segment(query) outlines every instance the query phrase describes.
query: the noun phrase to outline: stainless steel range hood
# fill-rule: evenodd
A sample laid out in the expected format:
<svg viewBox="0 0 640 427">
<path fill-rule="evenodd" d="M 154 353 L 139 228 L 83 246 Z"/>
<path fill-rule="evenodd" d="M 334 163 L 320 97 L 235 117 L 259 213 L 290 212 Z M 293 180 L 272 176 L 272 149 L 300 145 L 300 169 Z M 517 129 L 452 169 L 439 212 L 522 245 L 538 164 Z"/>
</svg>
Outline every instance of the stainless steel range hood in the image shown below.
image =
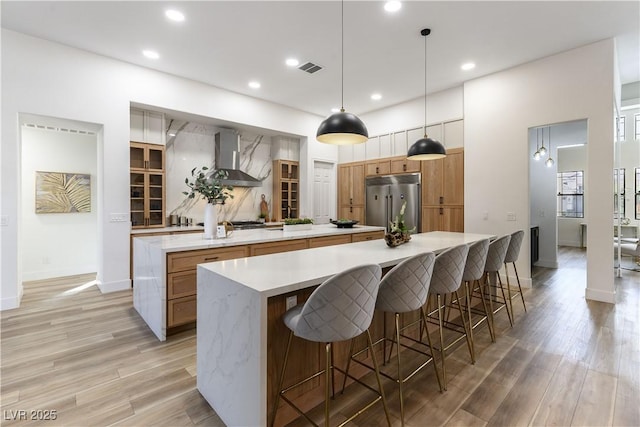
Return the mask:
<svg viewBox="0 0 640 427">
<path fill-rule="evenodd" d="M 227 185 L 241 187 L 257 187 L 263 185 L 261 181 L 247 174 L 239 169 L 240 159 L 240 136 L 234 129 L 221 129 L 215 135 L 215 170 L 225 170 L 228 174 L 228 178 L 222 181 Z"/>
</svg>

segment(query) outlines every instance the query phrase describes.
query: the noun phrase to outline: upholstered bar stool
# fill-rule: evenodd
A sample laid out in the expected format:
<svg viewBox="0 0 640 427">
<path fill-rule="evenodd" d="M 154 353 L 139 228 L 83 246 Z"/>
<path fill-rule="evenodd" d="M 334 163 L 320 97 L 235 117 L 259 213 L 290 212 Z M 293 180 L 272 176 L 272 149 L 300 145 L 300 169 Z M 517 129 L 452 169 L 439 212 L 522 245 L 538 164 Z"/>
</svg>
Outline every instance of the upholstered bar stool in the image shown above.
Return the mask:
<svg viewBox="0 0 640 427">
<path fill-rule="evenodd" d="M 368 329 L 372 321 L 381 275 L 381 268 L 377 265 L 372 264 L 354 267 L 332 276 L 315 289 L 304 304 L 297 305 L 286 312 L 283 317 L 284 322 L 290 331 L 271 421 L 272 427 L 275 421 L 276 412 L 281 398 L 314 425 L 317 425 L 284 394 L 289 391 L 324 373 L 325 379 L 325 426 L 329 425 L 329 404 L 333 388 L 334 369 L 347 375 L 346 372 L 334 366 L 332 346 L 333 342 L 349 340 L 366 332 L 368 345 L 371 353 L 378 389 L 378 391 L 354 377 L 350 377 L 375 393 L 377 397 L 356 413 L 340 424 L 342 426 L 378 402 L 382 402 L 388 425 L 391 424 L 370 334 Z M 291 386 L 283 388 L 287 364 L 293 335 L 312 342 L 325 343 L 325 368 L 313 375 Z"/>
<path fill-rule="evenodd" d="M 439 335 L 439 348 L 437 349 L 440 353 L 443 388 L 446 390 L 447 385 L 446 372 L 446 351 L 462 339 L 466 339 L 467 345 L 472 363 L 475 363 L 475 358 L 468 328 L 458 292 L 461 285 L 469 249 L 468 245 L 460 245 L 442 252 L 436 257 L 429 293 L 435 296 L 437 306 L 435 310 L 431 311 L 429 316 L 432 320 L 432 313 L 437 312 L 437 320 Z M 455 303 L 459 312 L 461 325 L 443 319 L 444 304 L 442 298 L 451 295 L 450 304 Z M 460 336 L 445 346 L 444 342 L 444 328 L 457 332 Z M 425 329 L 428 324 L 424 323 Z"/>
<path fill-rule="evenodd" d="M 404 424 L 404 408 L 403 385 L 431 361 L 433 365 L 441 391 L 442 387 L 438 371 L 432 356 L 414 347 L 403 344 L 401 338 L 417 343 L 421 343 L 419 340 L 403 335 L 400 326 L 400 314 L 419 311 L 421 319 L 426 322 L 423 306 L 425 305 L 428 295 L 430 283 L 436 257 L 434 253 L 428 252 L 413 256 L 399 263 L 384 276 L 380 284 L 376 304 L 376 309 L 385 313 L 394 313 L 394 339 L 384 338 L 373 343 L 376 344 L 389 339 L 392 343 L 389 359 L 393 350 L 393 344 L 397 345 L 397 374 L 396 378 L 381 371 L 381 374 L 397 383 L 399 395 L 401 419 L 402 426 Z M 403 377 L 403 370 L 400 346 L 426 356 L 428 358 L 409 374 Z M 347 368 L 348 373 L 351 360 L 357 363 L 372 369 L 371 366 L 362 361 L 357 359 L 358 355 L 366 350 L 366 348 L 354 354 L 353 350 L 354 340 L 352 340 Z M 430 348 L 432 348 L 428 334 Z"/>
<path fill-rule="evenodd" d="M 526 306 L 517 270 L 516 263 L 518 259 L 520 250 L 524 236 L 524 232 L 522 229 L 511 234 L 510 242 L 505 257 L 504 264 L 510 308 L 512 315 L 513 313 L 512 299 L 516 298 L 520 295 L 525 313 L 526 311 Z M 512 295 L 508 271 L 508 265 L 509 263 L 513 264 L 514 271 L 516 276 L 519 291 Z"/>
<path fill-rule="evenodd" d="M 492 325 L 489 319 L 490 314 L 486 303 L 482 280 L 484 276 L 484 271 L 490 243 L 489 239 L 485 239 L 474 243 L 469 246 L 469 250 L 462 278 L 465 288 L 465 294 L 467 301 L 467 308 L 469 329 L 469 333 L 475 356 L 475 346 L 473 336 L 473 330 L 486 321 L 492 342 L 495 342 L 495 336 Z M 472 304 L 473 292 L 477 287 L 480 291 L 480 296 L 483 310 L 481 311 L 474 309 Z M 472 319 L 472 313 L 480 314 L 480 318 L 474 322 Z"/>
<path fill-rule="evenodd" d="M 498 273 L 504 262 L 509 245 L 511 237 L 510 235 L 505 235 L 495 240 L 490 243 L 484 270 L 484 278 L 485 288 L 488 292 L 492 326 L 495 335 L 496 330 L 493 315 L 503 308 L 506 310 L 509 320 L 511 326 L 513 326 L 512 316 L 509 309 L 508 302 L 500 277 Z M 501 299 L 497 293 L 499 287 L 503 299 Z M 494 310 L 493 303 L 498 303 L 498 305 Z"/>
</svg>

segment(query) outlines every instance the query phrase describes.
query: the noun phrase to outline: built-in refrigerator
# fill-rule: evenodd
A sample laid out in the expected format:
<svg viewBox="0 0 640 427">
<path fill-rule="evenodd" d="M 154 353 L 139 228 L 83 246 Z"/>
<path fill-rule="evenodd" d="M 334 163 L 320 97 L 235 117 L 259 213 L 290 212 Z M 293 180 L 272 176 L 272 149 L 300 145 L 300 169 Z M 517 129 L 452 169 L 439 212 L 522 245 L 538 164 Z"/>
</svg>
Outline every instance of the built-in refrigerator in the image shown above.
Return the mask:
<svg viewBox="0 0 640 427">
<path fill-rule="evenodd" d="M 421 225 L 421 176 L 419 172 L 413 174 L 378 176 L 366 178 L 366 210 L 366 225 L 375 226 L 385 226 L 389 231 L 389 223 L 399 214 L 404 201 L 408 202 L 403 217 L 408 230 L 415 228 L 415 232 L 419 232 Z"/>
</svg>

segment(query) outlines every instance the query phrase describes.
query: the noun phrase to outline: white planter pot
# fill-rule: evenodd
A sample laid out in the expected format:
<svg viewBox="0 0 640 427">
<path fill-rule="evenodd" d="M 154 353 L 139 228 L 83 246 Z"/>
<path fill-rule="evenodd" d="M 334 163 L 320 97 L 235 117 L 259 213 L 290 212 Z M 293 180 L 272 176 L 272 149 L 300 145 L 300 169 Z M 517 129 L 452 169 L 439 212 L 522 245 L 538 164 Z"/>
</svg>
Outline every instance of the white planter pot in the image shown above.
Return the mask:
<svg viewBox="0 0 640 427">
<path fill-rule="evenodd" d="M 285 232 L 298 231 L 311 230 L 313 225 L 314 224 L 300 224 L 290 225 L 284 224 L 283 227 L 283 231 Z"/>
<path fill-rule="evenodd" d="M 204 217 L 204 239 L 214 239 L 215 237 L 217 223 L 218 225 L 217 205 L 209 203 L 205 206 Z"/>
</svg>

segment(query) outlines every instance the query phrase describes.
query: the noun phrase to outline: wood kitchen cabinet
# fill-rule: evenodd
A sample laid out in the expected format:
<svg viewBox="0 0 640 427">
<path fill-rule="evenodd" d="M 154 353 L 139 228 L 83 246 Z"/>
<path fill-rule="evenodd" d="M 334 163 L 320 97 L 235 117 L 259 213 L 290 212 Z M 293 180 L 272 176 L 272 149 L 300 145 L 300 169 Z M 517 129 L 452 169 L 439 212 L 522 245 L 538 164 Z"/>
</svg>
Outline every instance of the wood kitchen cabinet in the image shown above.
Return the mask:
<svg viewBox="0 0 640 427">
<path fill-rule="evenodd" d="M 272 198 L 273 214 L 278 222 L 286 218 L 299 218 L 299 162 L 288 160 L 273 160 L 273 194 Z"/>
<path fill-rule="evenodd" d="M 364 214 L 365 200 L 365 163 L 361 162 L 355 162 L 353 163 L 343 164 L 339 165 L 338 172 L 338 215 L 339 219 L 352 219 L 364 224 L 365 218 Z"/>
<path fill-rule="evenodd" d="M 413 160 L 408 160 L 405 155 L 390 159 L 390 173 L 392 174 L 413 173 L 421 171 L 421 162 Z"/>
<path fill-rule="evenodd" d="M 366 166 L 366 176 L 387 175 L 391 173 L 391 162 L 389 158 L 385 159 L 380 159 L 367 161 Z"/>
<path fill-rule="evenodd" d="M 422 161 L 421 169 L 422 177 L 422 232 L 435 231 L 464 231 L 464 154 L 462 148 L 447 149 L 447 155 L 444 159 Z"/>
<path fill-rule="evenodd" d="M 165 226 L 165 147 L 161 145 L 131 142 L 130 147 L 130 214 L 132 228 L 152 228 Z"/>
</svg>

